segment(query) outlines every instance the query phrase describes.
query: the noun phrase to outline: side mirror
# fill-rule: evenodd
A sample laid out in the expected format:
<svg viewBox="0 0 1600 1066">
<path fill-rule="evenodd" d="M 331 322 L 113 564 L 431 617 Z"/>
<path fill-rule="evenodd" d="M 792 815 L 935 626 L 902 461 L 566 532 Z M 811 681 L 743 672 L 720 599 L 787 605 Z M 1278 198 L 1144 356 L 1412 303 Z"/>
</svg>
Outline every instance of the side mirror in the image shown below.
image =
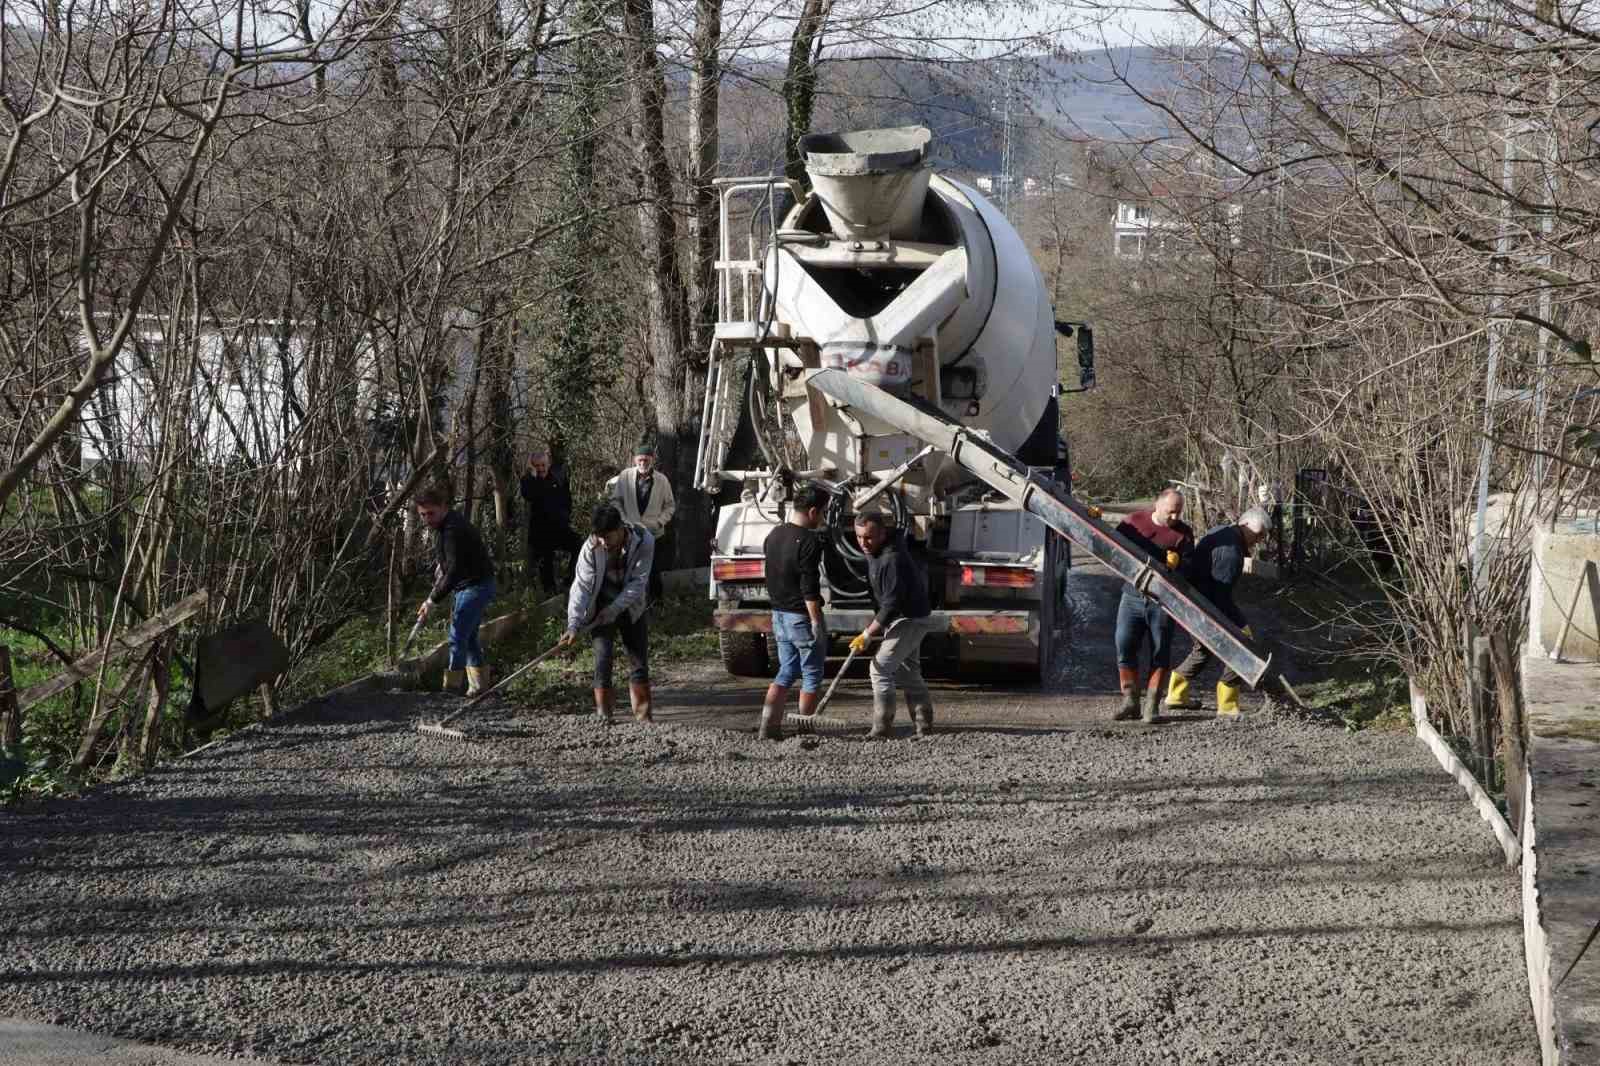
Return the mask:
<svg viewBox="0 0 1600 1066">
<path fill-rule="evenodd" d="M 1094 341 L 1092 328 L 1086 324 L 1078 326 L 1076 338 L 1077 342 L 1077 355 L 1080 372 L 1080 386 L 1085 389 L 1093 388 L 1095 383 L 1094 352 Z"/>
</svg>

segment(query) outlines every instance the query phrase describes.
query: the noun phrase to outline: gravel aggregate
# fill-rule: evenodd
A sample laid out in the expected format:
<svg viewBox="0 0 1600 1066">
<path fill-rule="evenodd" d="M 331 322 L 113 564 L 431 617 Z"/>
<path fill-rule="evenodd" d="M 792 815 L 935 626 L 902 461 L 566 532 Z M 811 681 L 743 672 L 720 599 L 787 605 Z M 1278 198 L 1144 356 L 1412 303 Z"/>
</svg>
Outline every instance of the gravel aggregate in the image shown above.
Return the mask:
<svg viewBox="0 0 1600 1066">
<path fill-rule="evenodd" d="M 389 693 L 325 703 L 124 784 L 0 817 L 0 1013 L 201 1052 L 295 1063 L 1077 1063 L 1534 1064 L 1538 1059 L 1523 970 L 1518 878 L 1457 788 L 1410 735 L 1341 731 L 1275 718 L 1152 729 L 1088 726 L 1022 735 L 972 730 L 889 742 L 814 736 L 761 745 L 748 733 L 674 725 L 604 727 L 581 715 L 530 716 L 499 705 L 474 721 L 471 744 L 426 738 L 411 728 L 452 705 L 445 697 Z"/>
</svg>

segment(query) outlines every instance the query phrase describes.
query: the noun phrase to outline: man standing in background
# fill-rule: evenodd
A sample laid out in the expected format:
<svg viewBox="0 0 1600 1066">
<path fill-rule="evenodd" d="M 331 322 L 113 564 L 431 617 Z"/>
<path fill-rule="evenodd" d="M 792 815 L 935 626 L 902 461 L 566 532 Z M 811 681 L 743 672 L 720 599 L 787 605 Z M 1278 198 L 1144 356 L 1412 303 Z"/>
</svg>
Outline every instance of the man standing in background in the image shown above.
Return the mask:
<svg viewBox="0 0 1600 1066">
<path fill-rule="evenodd" d="M 572 497 L 565 469 L 554 465 L 548 449 L 540 446 L 530 455 L 527 471 L 520 480 L 520 495 L 527 505 L 528 516 L 527 539 L 528 579 L 531 586 L 536 573 L 544 595 L 549 596 L 560 590 L 555 581 L 556 556 L 559 551 L 569 555 L 564 581 L 570 587 L 580 542 L 571 528 Z"/>
<path fill-rule="evenodd" d="M 633 464 L 606 483 L 607 493 L 627 524 L 642 526 L 651 533 L 654 543 L 653 561 L 649 581 L 649 597 L 652 602 L 661 599 L 662 589 L 660 574 L 663 563 L 671 551 L 667 528 L 675 514 L 675 502 L 671 486 L 666 476 L 655 470 L 656 450 L 653 444 L 643 443 L 636 451 Z"/>
</svg>

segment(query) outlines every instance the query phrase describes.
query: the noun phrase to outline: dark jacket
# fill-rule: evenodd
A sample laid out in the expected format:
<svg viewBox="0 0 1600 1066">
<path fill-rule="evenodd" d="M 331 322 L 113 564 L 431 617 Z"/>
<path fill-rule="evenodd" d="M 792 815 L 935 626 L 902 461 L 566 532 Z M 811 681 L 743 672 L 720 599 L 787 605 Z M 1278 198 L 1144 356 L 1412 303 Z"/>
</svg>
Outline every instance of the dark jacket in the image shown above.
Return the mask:
<svg viewBox="0 0 1600 1066">
<path fill-rule="evenodd" d="M 1247 623 L 1234 599 L 1233 588 L 1242 573 L 1247 551 L 1242 530 L 1232 523 L 1212 529 L 1202 537 L 1189 557 L 1184 571 L 1190 582 L 1236 625 L 1242 627 Z"/>
<path fill-rule="evenodd" d="M 462 588 L 479 583 L 493 577 L 493 567 L 486 547 L 478 531 L 458 512 L 453 509 L 448 511 L 443 522 L 436 531 L 437 578 L 428 597 L 432 602 L 441 602 L 445 597 Z"/>
<path fill-rule="evenodd" d="M 539 478 L 530 473 L 523 474 L 520 480 L 520 495 L 528 506 L 528 535 L 531 540 L 554 538 L 571 527 L 572 498 L 566 470 L 562 467 L 552 466 L 546 477 Z"/>
<path fill-rule="evenodd" d="M 874 619 L 883 627 L 900 618 L 920 619 L 930 615 L 927 575 L 922 565 L 911 556 L 904 535 L 897 533 L 882 547 L 877 555 L 868 555 L 869 576 L 873 597 L 879 608 Z"/>
</svg>

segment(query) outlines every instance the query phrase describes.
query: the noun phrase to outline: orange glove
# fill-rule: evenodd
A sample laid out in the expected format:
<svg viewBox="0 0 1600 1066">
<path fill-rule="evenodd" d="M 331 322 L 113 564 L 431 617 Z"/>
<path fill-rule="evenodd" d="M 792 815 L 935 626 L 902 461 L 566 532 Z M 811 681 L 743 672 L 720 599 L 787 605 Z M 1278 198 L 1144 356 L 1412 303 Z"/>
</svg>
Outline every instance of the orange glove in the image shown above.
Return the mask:
<svg viewBox="0 0 1600 1066">
<path fill-rule="evenodd" d="M 1091 504 L 1087 506 L 1087 512 L 1091 518 L 1100 519 L 1103 514 L 1103 510 L 1098 506 Z"/>
<path fill-rule="evenodd" d="M 1174 571 L 1180 566 L 1181 558 L 1177 552 L 1168 550 L 1165 556 L 1166 565 L 1169 571 Z"/>
</svg>

